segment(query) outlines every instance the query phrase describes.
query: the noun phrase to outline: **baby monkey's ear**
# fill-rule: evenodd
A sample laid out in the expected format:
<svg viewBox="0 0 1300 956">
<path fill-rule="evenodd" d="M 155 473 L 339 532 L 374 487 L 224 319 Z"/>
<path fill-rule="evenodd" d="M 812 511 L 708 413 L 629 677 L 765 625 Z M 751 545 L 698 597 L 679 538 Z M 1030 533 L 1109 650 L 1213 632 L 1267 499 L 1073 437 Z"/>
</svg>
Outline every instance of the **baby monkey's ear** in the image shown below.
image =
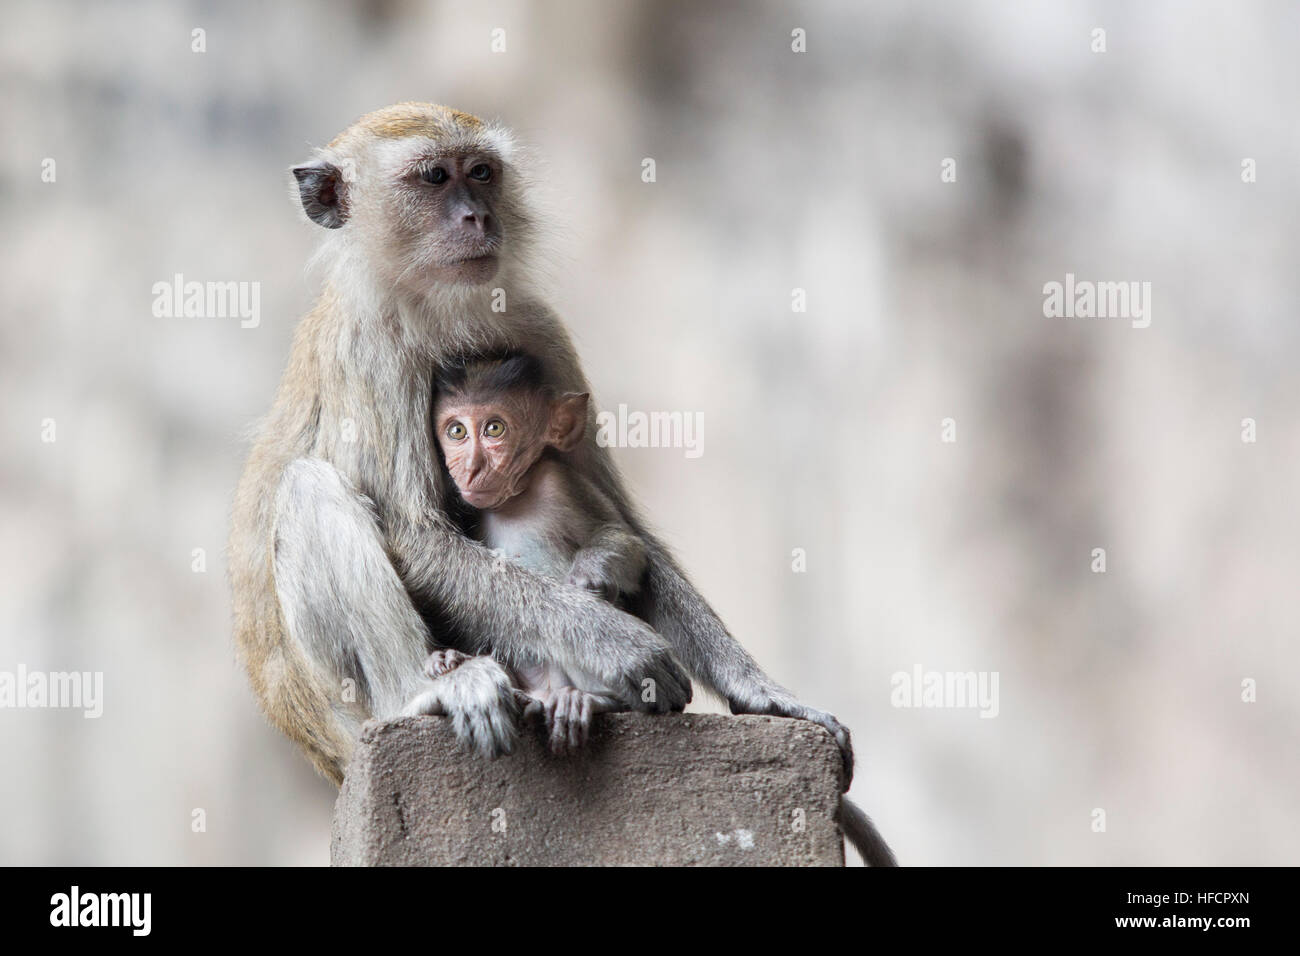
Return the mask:
<svg viewBox="0 0 1300 956">
<path fill-rule="evenodd" d="M 586 428 L 589 393 L 565 393 L 553 401 L 547 438 L 547 443 L 563 453 L 575 449 L 583 438 Z"/>
</svg>

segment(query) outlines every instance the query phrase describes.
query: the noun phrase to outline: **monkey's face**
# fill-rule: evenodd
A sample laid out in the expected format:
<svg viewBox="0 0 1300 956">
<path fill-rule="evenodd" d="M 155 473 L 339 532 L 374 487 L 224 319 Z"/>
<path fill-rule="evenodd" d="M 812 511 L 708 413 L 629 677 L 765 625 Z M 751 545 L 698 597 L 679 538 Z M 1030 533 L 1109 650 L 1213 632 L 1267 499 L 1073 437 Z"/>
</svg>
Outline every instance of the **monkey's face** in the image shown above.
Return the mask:
<svg viewBox="0 0 1300 956">
<path fill-rule="evenodd" d="M 399 104 L 365 117 L 338 137 L 314 162 L 294 168 L 304 209 L 315 222 L 340 231 L 344 244 L 389 286 L 423 296 L 448 287 L 481 286 L 496 277 L 510 244 L 517 245 L 530 223 L 511 177 L 509 136 L 467 114 L 428 104 Z"/>
<path fill-rule="evenodd" d="M 539 459 L 548 443 L 549 405 L 544 396 L 523 390 L 515 390 L 484 401 L 475 401 L 460 395 L 439 396 L 434 409 L 434 426 L 449 473 L 465 501 L 473 507 L 484 510 L 495 510 L 526 489 L 528 472 Z"/>
<path fill-rule="evenodd" d="M 381 190 L 383 226 L 388 230 L 387 243 L 395 260 L 406 264 L 399 281 L 419 293 L 440 285 L 481 285 L 496 276 L 505 239 L 500 209 L 505 169 L 501 158 L 487 148 L 445 151 L 424 142 L 402 157 L 400 150 L 390 168 L 391 189 Z"/>
</svg>

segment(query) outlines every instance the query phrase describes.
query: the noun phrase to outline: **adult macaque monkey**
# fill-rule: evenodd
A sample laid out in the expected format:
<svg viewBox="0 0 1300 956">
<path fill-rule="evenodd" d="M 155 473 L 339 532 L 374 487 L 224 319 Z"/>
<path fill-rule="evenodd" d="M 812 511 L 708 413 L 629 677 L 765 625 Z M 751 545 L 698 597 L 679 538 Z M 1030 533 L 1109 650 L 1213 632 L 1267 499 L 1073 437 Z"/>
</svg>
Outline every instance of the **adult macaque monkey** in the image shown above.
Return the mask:
<svg viewBox="0 0 1300 956">
<path fill-rule="evenodd" d="M 851 770 L 849 733 L 829 714 L 806 707 L 763 674 L 640 521 L 606 450 L 596 446 L 594 416 L 567 462 L 605 494 L 645 542 L 647 567 L 636 618 L 581 588 L 549 580 L 502 561 L 463 533 L 447 511 L 451 493 L 434 461 L 431 393 L 433 372 L 458 356 L 512 348 L 539 357 L 549 380 L 566 392 L 590 392 L 567 332 L 528 282 L 537 228 L 509 134 L 462 112 L 427 104 L 399 104 L 364 116 L 294 173 L 304 211 L 328 232 L 320 257 L 327 275 L 319 301 L 297 328 L 289 364 L 270 414 L 263 420 L 237 493 L 230 548 L 236 639 L 255 692 L 271 721 L 299 744 L 322 773 L 339 783 L 362 720 L 395 716 L 419 693 L 430 713 L 448 714 L 461 740 L 487 754 L 508 751 L 516 737 L 520 702 L 504 668 L 490 656 L 476 656 L 431 682 L 421 671 L 429 652 L 440 643 L 480 652 L 490 642 L 509 658 L 542 646 L 553 659 L 575 662 L 617 691 L 622 705 L 641 710 L 680 710 L 692 694 L 681 665 L 728 700 L 732 711 L 812 719 L 833 733 Z"/>
</svg>

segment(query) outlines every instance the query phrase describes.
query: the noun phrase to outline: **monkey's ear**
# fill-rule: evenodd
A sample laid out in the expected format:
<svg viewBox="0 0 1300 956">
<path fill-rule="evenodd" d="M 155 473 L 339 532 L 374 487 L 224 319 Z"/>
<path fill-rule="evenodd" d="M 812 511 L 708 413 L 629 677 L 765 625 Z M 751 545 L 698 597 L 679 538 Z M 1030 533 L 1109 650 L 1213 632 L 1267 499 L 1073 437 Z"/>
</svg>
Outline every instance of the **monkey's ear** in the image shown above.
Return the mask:
<svg viewBox="0 0 1300 956">
<path fill-rule="evenodd" d="M 581 441 L 586 431 L 589 393 L 567 393 L 555 400 L 552 409 L 550 428 L 548 434 L 548 444 L 563 452 L 572 451 Z"/>
<path fill-rule="evenodd" d="M 327 228 L 340 228 L 346 220 L 347 212 L 344 197 L 345 180 L 338 166 L 323 159 L 295 167 L 291 170 L 297 181 L 301 203 L 308 217 L 313 221 Z"/>
</svg>

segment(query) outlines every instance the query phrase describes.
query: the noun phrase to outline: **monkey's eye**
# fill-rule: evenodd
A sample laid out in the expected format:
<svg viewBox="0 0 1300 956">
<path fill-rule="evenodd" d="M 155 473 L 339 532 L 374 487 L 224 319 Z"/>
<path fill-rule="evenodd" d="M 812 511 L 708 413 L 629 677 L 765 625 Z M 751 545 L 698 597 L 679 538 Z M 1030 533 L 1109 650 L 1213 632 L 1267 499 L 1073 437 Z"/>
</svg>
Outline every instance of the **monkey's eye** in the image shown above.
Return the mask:
<svg viewBox="0 0 1300 956">
<path fill-rule="evenodd" d="M 467 435 L 467 431 L 464 425 L 459 422 L 453 422 L 447 428 L 445 432 L 448 438 L 454 441 L 459 441 L 464 439 Z"/>
<path fill-rule="evenodd" d="M 448 179 L 448 175 L 445 169 L 439 166 L 434 166 L 423 170 L 420 174 L 422 180 L 428 183 L 436 185 L 444 183 Z"/>
<path fill-rule="evenodd" d="M 485 163 L 480 163 L 471 168 L 469 174 L 470 178 L 474 179 L 481 182 L 488 182 L 491 178 L 492 171 L 490 166 Z"/>
<path fill-rule="evenodd" d="M 493 420 L 487 424 L 484 430 L 485 437 L 496 438 L 503 436 L 506 426 L 501 420 Z"/>
</svg>

